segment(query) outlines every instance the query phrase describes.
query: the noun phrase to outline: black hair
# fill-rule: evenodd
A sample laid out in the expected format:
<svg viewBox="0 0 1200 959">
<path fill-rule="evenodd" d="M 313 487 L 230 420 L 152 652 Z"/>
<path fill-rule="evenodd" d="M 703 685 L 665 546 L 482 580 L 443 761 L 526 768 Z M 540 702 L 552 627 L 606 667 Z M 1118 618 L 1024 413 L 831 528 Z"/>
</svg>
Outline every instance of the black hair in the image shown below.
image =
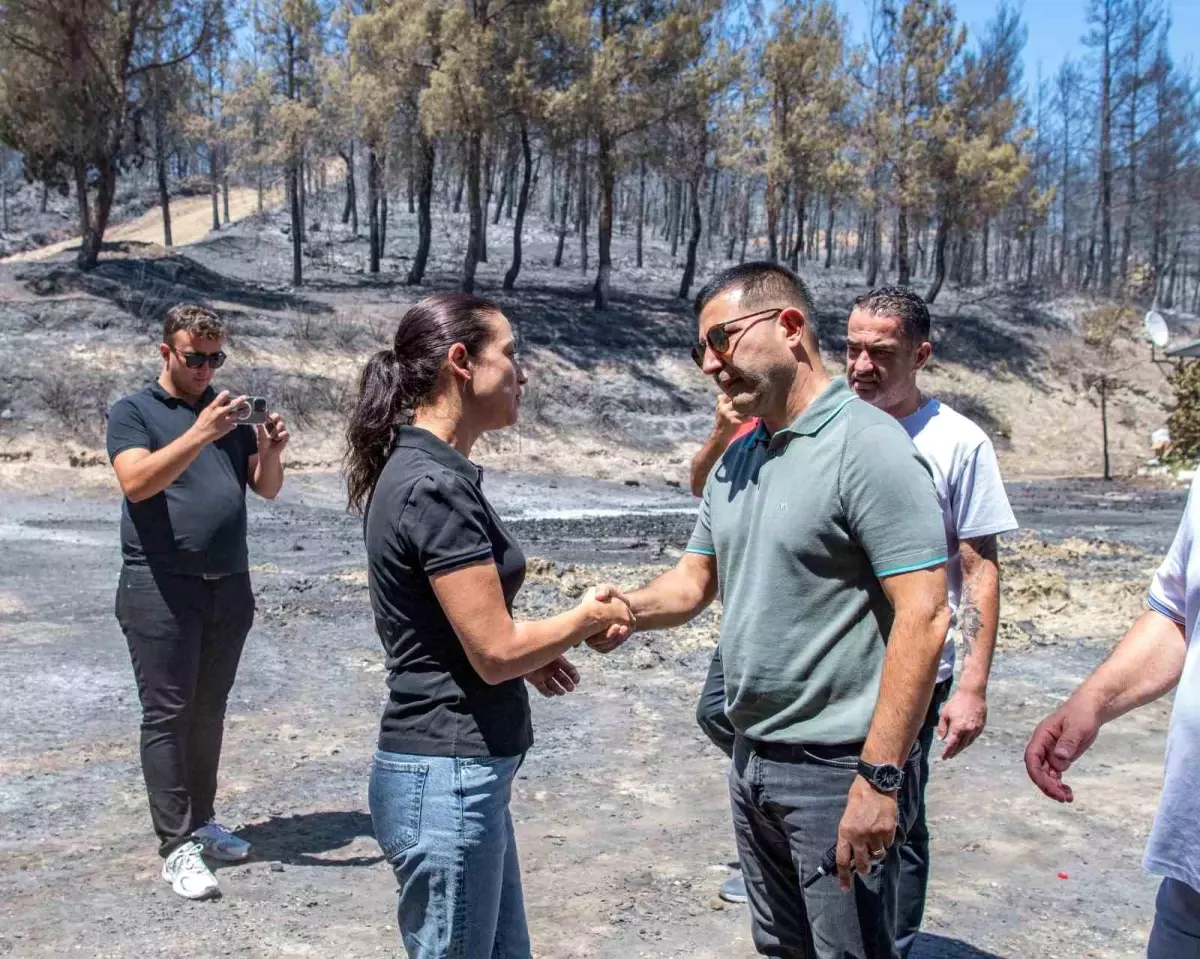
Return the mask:
<svg viewBox="0 0 1200 959">
<path fill-rule="evenodd" d="M 739 289 L 742 293 L 742 302 L 749 309 L 769 301 L 782 301 L 798 307 L 802 312 L 806 321 L 815 328 L 815 313 L 812 296 L 806 284 L 788 268 L 779 264 L 766 261 L 751 261 L 728 268 L 709 280 L 696 296 L 694 307 L 697 317 L 713 298 L 731 288 Z"/>
<path fill-rule="evenodd" d="M 931 318 L 926 304 L 920 296 L 907 288 L 893 286 L 878 288 L 858 297 L 854 301 L 852 309 L 865 311 L 876 317 L 897 317 L 901 322 L 905 337 L 914 345 L 929 341 L 931 333 Z"/>
<path fill-rule="evenodd" d="M 398 324 L 392 348 L 378 351 L 367 362 L 359 378 L 358 396 L 346 430 L 345 468 L 350 512 L 363 512 L 390 454 L 397 426 L 410 423 L 417 408 L 434 397 L 449 349 L 461 342 L 471 357 L 477 354 L 491 336 L 485 317 L 501 312 L 494 302 L 465 293 L 437 293 L 424 298 L 408 309 Z"/>
</svg>

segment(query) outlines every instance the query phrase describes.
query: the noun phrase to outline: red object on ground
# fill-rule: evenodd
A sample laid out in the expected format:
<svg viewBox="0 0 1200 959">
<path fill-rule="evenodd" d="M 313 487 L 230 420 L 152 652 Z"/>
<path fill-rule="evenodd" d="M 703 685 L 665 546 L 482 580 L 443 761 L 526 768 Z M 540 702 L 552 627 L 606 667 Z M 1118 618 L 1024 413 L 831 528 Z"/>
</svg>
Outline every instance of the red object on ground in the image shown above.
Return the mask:
<svg viewBox="0 0 1200 959">
<path fill-rule="evenodd" d="M 1065 880 L 1069 879 L 1069 875 L 1065 872 L 1060 872 L 1056 874 L 1060 880 Z"/>
</svg>

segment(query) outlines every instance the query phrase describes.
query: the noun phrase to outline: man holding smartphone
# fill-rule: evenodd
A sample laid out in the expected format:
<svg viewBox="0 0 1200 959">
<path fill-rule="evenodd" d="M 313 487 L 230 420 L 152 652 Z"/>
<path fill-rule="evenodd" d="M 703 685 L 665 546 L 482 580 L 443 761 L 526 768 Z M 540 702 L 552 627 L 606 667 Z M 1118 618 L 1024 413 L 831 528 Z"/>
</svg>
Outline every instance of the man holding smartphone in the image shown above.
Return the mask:
<svg viewBox="0 0 1200 959">
<path fill-rule="evenodd" d="M 123 563 L 116 600 L 116 615 L 128 642 L 142 709 L 140 752 L 152 820 L 165 862 L 162 875 L 178 895 L 194 900 L 218 895 L 218 883 L 201 856 L 233 862 L 248 857 L 250 846 L 216 822 L 213 810 L 226 704 L 255 611 L 248 564 L 245 486 L 265 498 L 275 498 L 285 478 L 281 456 L 290 436 L 280 415 L 272 414 L 256 427 L 238 424 L 248 416 L 247 397 L 215 392 L 211 380 L 224 361 L 225 325 L 215 313 L 195 304 L 179 304 L 168 311 L 159 350 L 164 365 L 157 381 L 116 403 L 108 417 L 107 448 L 124 496 L 121 529 Z"/>
</svg>

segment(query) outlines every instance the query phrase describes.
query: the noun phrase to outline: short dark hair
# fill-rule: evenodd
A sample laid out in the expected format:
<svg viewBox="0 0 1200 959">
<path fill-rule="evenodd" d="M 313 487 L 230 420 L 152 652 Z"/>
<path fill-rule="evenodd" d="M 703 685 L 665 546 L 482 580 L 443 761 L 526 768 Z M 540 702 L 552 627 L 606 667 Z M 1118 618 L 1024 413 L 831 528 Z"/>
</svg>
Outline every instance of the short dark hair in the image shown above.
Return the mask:
<svg viewBox="0 0 1200 959">
<path fill-rule="evenodd" d="M 853 303 L 853 310 L 863 310 L 876 317 L 897 317 L 901 322 L 905 337 L 914 343 L 921 343 L 929 340 L 931 333 L 931 318 L 926 304 L 920 296 L 907 288 L 891 286 L 878 288 L 856 298 Z"/>
<path fill-rule="evenodd" d="M 815 311 L 812 296 L 806 284 L 787 267 L 768 261 L 751 261 L 728 268 L 715 276 L 698 292 L 694 304 L 695 311 L 698 316 L 712 299 L 729 289 L 741 289 L 744 304 L 750 309 L 771 300 L 786 302 L 799 308 L 810 325 L 815 325 Z"/>
<path fill-rule="evenodd" d="M 222 320 L 214 311 L 195 303 L 180 303 L 170 308 L 166 313 L 163 330 L 163 342 L 171 346 L 175 333 L 182 331 L 201 337 L 222 337 L 226 335 L 226 328 Z"/>
</svg>

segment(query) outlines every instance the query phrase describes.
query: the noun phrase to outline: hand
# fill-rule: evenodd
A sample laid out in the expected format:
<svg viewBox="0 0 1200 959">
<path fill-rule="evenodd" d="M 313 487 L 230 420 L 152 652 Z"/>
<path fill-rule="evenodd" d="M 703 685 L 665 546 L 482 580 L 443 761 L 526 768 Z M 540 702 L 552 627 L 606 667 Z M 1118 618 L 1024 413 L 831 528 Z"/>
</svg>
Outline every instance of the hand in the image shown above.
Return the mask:
<svg viewBox="0 0 1200 959">
<path fill-rule="evenodd" d="M 1025 750 L 1024 759 L 1027 772 L 1031 780 L 1046 796 L 1059 802 L 1073 803 L 1073 791 L 1062 780 L 1062 774 L 1090 747 L 1097 737 L 1101 723 L 1099 712 L 1087 700 L 1071 698 L 1036 727 Z"/>
<path fill-rule="evenodd" d="M 941 709 L 937 732 L 938 738 L 946 744 L 941 759 L 948 760 L 959 754 L 974 742 L 985 729 L 988 709 L 985 695 L 963 687 L 954 692 Z"/>
<path fill-rule="evenodd" d="M 628 639 L 636 629 L 636 619 L 628 602 L 618 588 L 611 584 L 602 584 L 588 591 L 581 605 L 592 604 L 600 609 L 593 609 L 594 618 L 604 624 L 604 628 L 587 639 L 588 645 L 597 652 L 606 653 L 613 651 Z"/>
<path fill-rule="evenodd" d="M 191 428 L 207 442 L 213 442 L 232 432 L 238 424 L 238 417 L 242 412 L 242 406 L 248 398 L 244 395 L 232 398 L 228 391 L 221 391 L 198 415 L 196 421 Z"/>
<path fill-rule="evenodd" d="M 576 687 L 580 678 L 578 671 L 564 656 L 559 656 L 552 662 L 527 674 L 524 678 L 545 697 L 561 696 L 573 691 Z"/>
<path fill-rule="evenodd" d="M 714 432 L 720 435 L 731 435 L 751 419 L 739 413 L 732 407 L 732 399 L 723 393 L 718 396 L 716 407 L 716 418 L 714 428 Z"/>
<path fill-rule="evenodd" d="M 839 824 L 836 861 L 840 887 L 844 891 L 851 890 L 853 869 L 863 876 L 868 874 L 873 863 L 883 859 L 895 839 L 898 817 L 898 803 L 896 795 L 877 792 L 860 776 L 856 776 L 849 792 L 846 809 Z"/>
<path fill-rule="evenodd" d="M 281 414 L 271 413 L 264 424 L 258 424 L 257 429 L 258 452 L 261 458 L 278 458 L 288 443 L 290 436 Z"/>
</svg>

